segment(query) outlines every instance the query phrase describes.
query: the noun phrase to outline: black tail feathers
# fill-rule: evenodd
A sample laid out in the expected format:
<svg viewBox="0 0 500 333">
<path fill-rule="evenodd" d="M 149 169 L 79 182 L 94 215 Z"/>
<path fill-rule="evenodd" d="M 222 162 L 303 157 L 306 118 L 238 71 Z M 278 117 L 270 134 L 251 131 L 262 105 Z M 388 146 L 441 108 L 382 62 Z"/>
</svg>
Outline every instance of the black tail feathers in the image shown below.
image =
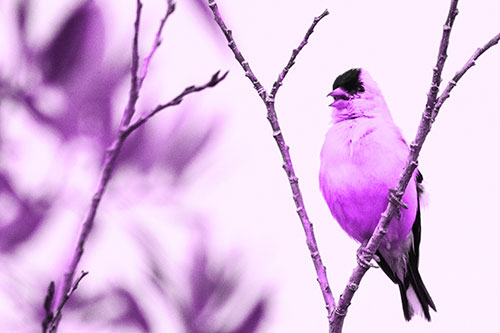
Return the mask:
<svg viewBox="0 0 500 333">
<path fill-rule="evenodd" d="M 379 265 L 387 276 L 399 287 L 404 315 L 405 318 L 408 322 L 413 317 L 415 308 L 415 303 L 412 307 L 412 301 L 415 302 L 410 295 L 415 294 L 418 302 L 419 302 L 426 320 L 430 321 L 431 319 L 429 307 L 435 311 L 436 311 L 435 305 L 423 282 L 418 270 L 417 262 L 413 251 L 410 251 L 408 261 L 406 274 L 402 282 L 394 273 L 388 264 L 384 259 L 380 252 L 376 251 L 380 259 Z"/>
</svg>

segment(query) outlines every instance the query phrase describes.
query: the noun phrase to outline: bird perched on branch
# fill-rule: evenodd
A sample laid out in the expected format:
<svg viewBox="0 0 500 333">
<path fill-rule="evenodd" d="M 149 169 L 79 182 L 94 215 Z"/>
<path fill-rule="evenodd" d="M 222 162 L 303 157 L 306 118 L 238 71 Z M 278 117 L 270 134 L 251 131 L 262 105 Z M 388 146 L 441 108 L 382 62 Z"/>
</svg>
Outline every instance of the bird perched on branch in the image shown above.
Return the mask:
<svg viewBox="0 0 500 333">
<path fill-rule="evenodd" d="M 360 69 L 351 69 L 336 78 L 332 91 L 328 96 L 333 96 L 332 126 L 327 133 L 321 153 L 321 164 L 319 178 L 321 190 L 332 214 L 347 234 L 362 244 L 358 253 L 358 262 L 363 265 L 369 264 L 363 256 L 363 251 L 388 203 L 389 189 L 397 184 L 409 153 L 409 149 L 400 131 L 394 123 L 382 93 L 367 71 Z M 419 248 L 421 234 L 419 198 L 422 191 L 422 175 L 416 170 L 402 198 L 403 209 L 393 218 L 377 252 L 373 255 L 385 273 L 399 287 L 405 320 L 409 320 L 416 314 L 423 315 L 430 322 L 429 308 L 437 310 L 418 272 Z"/>
</svg>

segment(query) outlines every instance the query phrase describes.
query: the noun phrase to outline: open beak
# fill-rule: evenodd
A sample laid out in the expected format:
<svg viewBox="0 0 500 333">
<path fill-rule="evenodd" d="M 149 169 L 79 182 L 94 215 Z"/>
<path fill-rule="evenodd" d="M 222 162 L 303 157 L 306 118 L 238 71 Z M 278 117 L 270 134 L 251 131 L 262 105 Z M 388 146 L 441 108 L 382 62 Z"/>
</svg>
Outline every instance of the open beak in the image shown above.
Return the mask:
<svg viewBox="0 0 500 333">
<path fill-rule="evenodd" d="M 343 100 L 349 100 L 349 96 L 347 92 L 341 88 L 339 88 L 341 87 L 337 88 L 328 94 L 327 97 L 330 96 L 334 98 L 334 102 L 329 106 L 336 106 L 337 102 Z"/>
<path fill-rule="evenodd" d="M 348 100 L 349 98 L 348 94 L 341 88 L 336 88 L 336 89 L 329 93 L 327 96 L 332 96 L 336 102 L 338 99 Z"/>
</svg>

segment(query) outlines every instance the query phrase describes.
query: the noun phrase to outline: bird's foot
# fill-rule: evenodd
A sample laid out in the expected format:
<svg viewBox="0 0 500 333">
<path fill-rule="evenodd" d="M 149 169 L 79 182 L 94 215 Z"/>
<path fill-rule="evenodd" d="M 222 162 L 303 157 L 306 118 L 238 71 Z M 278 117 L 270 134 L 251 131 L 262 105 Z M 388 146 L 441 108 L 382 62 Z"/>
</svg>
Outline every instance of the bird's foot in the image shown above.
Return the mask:
<svg viewBox="0 0 500 333">
<path fill-rule="evenodd" d="M 398 208 L 403 207 L 401 208 L 408 209 L 408 206 L 401 200 L 403 199 L 399 199 L 398 196 L 401 197 L 404 195 L 404 192 L 398 192 L 397 190 L 393 189 L 389 189 L 389 195 L 388 199 Z"/>
<path fill-rule="evenodd" d="M 368 269 L 369 268 L 378 268 L 380 267 L 370 262 L 373 258 L 376 262 L 380 262 L 380 258 L 373 252 L 368 250 L 364 245 L 361 245 L 359 249 L 357 251 L 357 260 L 358 264 L 364 268 Z"/>
</svg>

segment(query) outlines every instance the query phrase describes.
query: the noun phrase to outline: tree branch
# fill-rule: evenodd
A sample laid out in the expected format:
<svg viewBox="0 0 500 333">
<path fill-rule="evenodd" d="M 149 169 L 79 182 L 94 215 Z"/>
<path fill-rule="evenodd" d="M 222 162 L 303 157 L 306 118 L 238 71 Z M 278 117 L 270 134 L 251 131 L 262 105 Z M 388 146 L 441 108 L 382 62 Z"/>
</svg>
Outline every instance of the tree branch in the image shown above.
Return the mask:
<svg viewBox="0 0 500 333">
<path fill-rule="evenodd" d="M 232 36 L 232 31 L 228 29 L 223 20 L 219 12 L 218 7 L 214 0 L 208 0 L 209 6 L 213 13 L 216 23 L 217 23 L 227 39 L 229 48 L 231 49 L 236 59 L 240 64 L 245 72 L 245 76 L 251 81 L 257 91 L 257 92 L 263 101 L 266 102 L 267 93 L 265 89 L 261 84 L 251 69 L 249 63 L 245 59 L 242 54 L 239 50 Z"/>
<path fill-rule="evenodd" d="M 154 54 L 162 42 L 161 35 L 163 28 L 169 16 L 175 11 L 176 5 L 172 0 L 167 0 L 167 10 L 165 14 L 160 23 L 160 25 L 156 34 L 154 42 L 150 52 L 144 60 L 142 69 L 142 73 L 139 79 L 138 88 L 141 89 L 144 80 L 147 74 L 150 62 Z"/>
<path fill-rule="evenodd" d="M 272 96 L 276 96 L 278 90 L 281 86 L 283 80 L 288 73 L 290 69 L 295 63 L 296 58 L 299 53 L 308 42 L 309 37 L 314 31 L 314 29 L 319 21 L 329 14 L 328 10 L 326 8 L 325 11 L 317 17 L 315 17 L 312 24 L 308 30 L 304 38 L 298 47 L 292 51 L 292 55 L 287 64 L 281 73 L 280 73 L 278 78 L 273 85 L 270 95 Z"/>
<path fill-rule="evenodd" d="M 178 95 L 170 101 L 164 104 L 159 105 L 152 110 L 142 116 L 124 129 L 124 135 L 128 136 L 130 134 L 136 129 L 141 126 L 157 113 L 166 108 L 180 104 L 183 100 L 184 97 L 192 93 L 200 91 L 210 87 L 213 87 L 223 80 L 224 80 L 228 73 L 229 72 L 224 73 L 220 78 L 219 75 L 220 71 L 217 71 L 206 84 L 199 86 L 191 86 L 186 88 Z"/>
<path fill-rule="evenodd" d="M 318 22 L 328 14 L 328 10 L 326 10 L 319 16 L 314 18 L 313 22 L 299 46 L 292 51 L 292 56 L 274 84 L 270 94 L 268 94 L 255 75 L 252 71 L 248 62 L 247 62 L 238 48 L 232 34 L 225 24 L 214 0 L 208 0 L 209 6 L 213 13 L 215 20 L 226 37 L 229 46 L 242 68 L 266 106 L 267 112 L 267 116 L 273 131 L 273 136 L 277 144 L 283 159 L 283 167 L 286 173 L 291 189 L 297 212 L 306 235 L 306 240 L 315 269 L 316 269 L 317 279 L 321 289 L 328 313 L 329 321 L 333 314 L 335 303 L 327 277 L 326 273 L 326 269 L 322 262 L 313 230 L 313 226 L 308 217 L 299 185 L 298 179 L 295 174 L 294 169 L 289 152 L 289 148 L 286 143 L 279 125 L 275 109 L 274 100 L 278 90 L 281 85 L 284 78 L 293 65 L 298 54 L 307 43 L 309 38 Z"/>
<path fill-rule="evenodd" d="M 63 308 L 66 303 L 77 288 L 80 282 L 89 272 L 81 271 L 80 275 L 75 281 L 73 285 L 69 291 L 65 294 L 56 310 L 53 314 L 51 312 L 47 313 L 47 318 L 51 318 L 50 323 L 47 328 L 46 332 L 51 333 L 56 332 L 57 328 L 56 325 L 61 317 Z M 54 283 L 51 282 L 48 295 L 49 297 L 53 292 L 53 287 Z M 47 311 L 47 306 L 46 309 Z"/>
<path fill-rule="evenodd" d="M 452 0 L 446 22 L 443 28 L 443 33 L 440 45 L 437 63 L 433 70 L 433 77 L 425 109 L 423 113 L 416 137 L 410 146 L 410 151 L 405 168 L 400 177 L 396 190 L 390 190 L 388 206 L 382 214 L 378 224 L 366 247 L 366 251 L 369 255 L 365 258 L 370 262 L 373 254 L 377 251 L 382 239 L 387 232 L 390 223 L 393 217 L 400 208 L 400 202 L 407 186 L 418 164 L 418 157 L 424 142 L 431 129 L 432 123 L 437 115 L 439 109 L 448 97 L 449 93 L 456 83 L 473 64 L 478 57 L 493 45 L 497 44 L 500 38 L 500 34 L 491 39 L 483 48 L 478 49 L 466 64 L 455 76 L 450 82 L 441 96 L 437 98 L 442 71 L 447 57 L 447 51 L 450 35 L 454 20 L 458 13 L 457 6 L 459 0 Z M 338 306 L 335 313 L 331 328 L 331 332 L 341 333 L 345 315 L 355 292 L 358 288 L 362 278 L 369 268 L 362 266 L 358 263 L 354 270 L 344 291 L 340 298 Z"/>
<path fill-rule="evenodd" d="M 132 54 L 131 77 L 131 83 L 129 95 L 129 100 L 126 108 L 123 115 L 122 120 L 120 127 L 127 126 L 132 118 L 135 112 L 135 107 L 139 96 L 139 92 L 140 88 L 138 84 L 138 72 L 139 62 L 138 39 L 139 31 L 141 14 L 142 8 L 142 4 L 140 0 L 137 0 L 136 19 L 134 25 L 134 34 L 132 48 Z"/>
<path fill-rule="evenodd" d="M 104 163 L 97 189 L 92 198 L 91 205 L 83 222 L 82 226 L 72 260 L 67 271 L 64 275 L 61 290 L 63 296 L 58 302 L 58 309 L 62 309 L 62 307 L 67 300 L 65 297 L 69 297 L 72 293 L 71 288 L 74 275 L 83 254 L 85 244 L 92 229 L 99 204 L 110 180 L 114 169 L 117 158 L 125 140 L 131 133 L 159 111 L 171 106 L 177 105 L 182 102 L 183 97 L 191 93 L 200 91 L 208 87 L 212 87 L 216 85 L 226 77 L 227 73 L 219 78 L 217 72 L 208 83 L 202 86 L 192 86 L 187 88 L 180 94 L 170 102 L 159 106 L 145 116 L 130 125 L 130 122 L 135 112 L 135 106 L 138 99 L 141 86 L 147 73 L 147 67 L 155 50 L 159 46 L 159 42 L 154 43 L 153 48 L 148 57 L 145 63 L 146 71 L 141 75 L 140 82 L 137 75 L 139 58 L 138 47 L 138 35 L 142 4 L 139 0 L 137 0 L 136 20 L 134 26 L 134 34 L 132 50 L 131 85 L 128 104 L 124 112 L 120 127 L 116 137 L 111 146 L 107 149 Z M 157 35 L 158 42 L 159 41 L 162 28 L 166 20 L 175 8 L 173 2 L 168 0 L 167 12 L 160 25 Z M 61 316 L 60 312 L 58 315 L 53 317 L 49 327 L 53 327 L 50 332 L 56 332 Z"/>
<path fill-rule="evenodd" d="M 432 118 L 432 122 L 434 121 L 442 105 L 450 95 L 451 90 L 455 87 L 457 83 L 462 77 L 471 67 L 475 65 L 475 61 L 485 52 L 490 48 L 495 45 L 499 43 L 500 37 L 500 33 L 491 39 L 483 46 L 477 49 L 470 58 L 459 71 L 457 71 L 455 75 L 448 83 L 446 87 L 437 100 L 433 110 Z"/>
</svg>

